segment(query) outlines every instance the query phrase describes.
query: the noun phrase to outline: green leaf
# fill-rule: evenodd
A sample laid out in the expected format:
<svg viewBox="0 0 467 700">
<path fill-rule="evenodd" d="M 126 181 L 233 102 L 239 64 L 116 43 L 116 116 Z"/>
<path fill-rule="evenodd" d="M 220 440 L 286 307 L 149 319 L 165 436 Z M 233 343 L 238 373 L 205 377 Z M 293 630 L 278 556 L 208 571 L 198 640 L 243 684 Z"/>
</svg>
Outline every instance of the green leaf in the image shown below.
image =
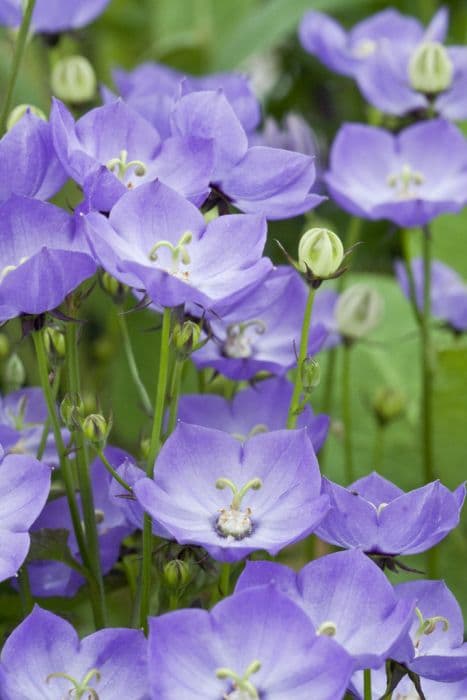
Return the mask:
<svg viewBox="0 0 467 700">
<path fill-rule="evenodd" d="M 87 571 L 73 556 L 68 546 L 69 531 L 65 529 L 51 529 L 46 528 L 30 533 L 31 543 L 27 559 L 27 563 L 31 563 L 37 561 L 59 561 L 79 572 L 82 576 L 87 577 Z"/>
</svg>

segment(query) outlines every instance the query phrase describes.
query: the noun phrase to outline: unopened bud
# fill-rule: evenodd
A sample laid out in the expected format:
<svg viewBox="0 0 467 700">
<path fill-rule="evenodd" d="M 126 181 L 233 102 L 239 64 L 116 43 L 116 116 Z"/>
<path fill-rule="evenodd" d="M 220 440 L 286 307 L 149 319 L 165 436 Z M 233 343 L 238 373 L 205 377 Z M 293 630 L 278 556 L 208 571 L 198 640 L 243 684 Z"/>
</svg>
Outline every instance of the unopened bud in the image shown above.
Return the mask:
<svg viewBox="0 0 467 700">
<path fill-rule="evenodd" d="M 88 441 L 94 444 L 101 445 L 105 444 L 106 441 L 111 428 L 111 421 L 108 422 L 102 414 L 90 414 L 82 421 L 81 426 L 84 435 Z"/>
<path fill-rule="evenodd" d="M 414 90 L 430 95 L 439 93 L 447 89 L 451 86 L 453 78 L 453 64 L 445 47 L 438 42 L 427 41 L 420 44 L 412 55 L 409 64 L 408 71 L 410 83 Z"/>
<path fill-rule="evenodd" d="M 319 363 L 314 358 L 306 358 L 303 362 L 300 368 L 303 391 L 306 393 L 310 392 L 319 385 L 321 377 L 321 371 Z"/>
<path fill-rule="evenodd" d="M 341 294 L 337 302 L 335 309 L 335 316 L 340 334 L 350 340 L 355 340 L 364 337 L 380 323 L 383 314 L 384 304 L 383 300 L 379 292 L 371 286 L 363 283 L 359 283 L 350 287 Z"/>
<path fill-rule="evenodd" d="M 10 351 L 10 342 L 7 335 L 3 333 L 0 333 L 0 360 L 7 358 Z"/>
<path fill-rule="evenodd" d="M 163 571 L 164 579 L 168 586 L 174 589 L 178 589 L 188 583 L 190 579 L 190 568 L 188 563 L 179 559 L 175 559 L 165 564 Z"/>
<path fill-rule="evenodd" d="M 144 438 L 141 440 L 140 447 L 141 459 L 145 460 L 148 458 L 150 446 L 150 439 L 148 438 Z"/>
<path fill-rule="evenodd" d="M 73 104 L 78 104 L 87 102 L 93 99 L 95 95 L 97 87 L 97 82 L 94 70 L 91 64 L 84 56 L 74 55 L 60 59 L 53 68 L 50 79 L 52 92 L 55 96 L 64 101 Z"/>
<path fill-rule="evenodd" d="M 185 357 L 189 356 L 199 343 L 201 332 L 200 326 L 196 323 L 192 321 L 186 321 L 181 324 L 176 324 L 173 330 L 173 334 L 172 335 L 174 347 L 178 353 Z"/>
<path fill-rule="evenodd" d="M 19 104 L 11 111 L 7 121 L 6 128 L 9 132 L 22 118 L 28 111 L 37 117 L 45 121 L 48 120 L 44 112 L 36 106 L 28 104 Z"/>
<path fill-rule="evenodd" d="M 67 393 L 64 397 L 60 405 L 60 415 L 65 426 L 70 430 L 74 430 L 80 426 L 85 413 L 85 408 L 81 396 L 77 393 Z"/>
<path fill-rule="evenodd" d="M 373 400 L 372 405 L 376 418 L 381 425 L 385 425 L 398 418 L 405 412 L 407 401 L 406 394 L 400 389 L 389 387 L 381 387 L 376 393 Z"/>
<path fill-rule="evenodd" d="M 4 380 L 8 391 L 14 391 L 19 389 L 24 383 L 26 379 L 26 372 L 22 361 L 16 353 L 13 353 L 6 362 L 4 370 Z"/>
<path fill-rule="evenodd" d="M 325 228 L 312 228 L 305 232 L 301 238 L 299 243 L 298 254 L 298 266 L 300 270 L 305 273 L 310 271 L 315 278 L 320 279 L 324 279 L 329 277 L 336 273 L 341 265 L 344 257 L 344 251 L 342 243 L 339 237 L 333 232 Z"/>
<path fill-rule="evenodd" d="M 123 284 L 118 280 L 107 272 L 103 272 L 100 278 L 102 288 L 119 304 L 124 298 L 128 290 L 127 286 Z"/>
<path fill-rule="evenodd" d="M 62 330 L 52 327 L 46 327 L 44 333 L 44 341 L 47 353 L 51 359 L 63 359 L 66 354 L 66 345 L 65 336 Z"/>
</svg>

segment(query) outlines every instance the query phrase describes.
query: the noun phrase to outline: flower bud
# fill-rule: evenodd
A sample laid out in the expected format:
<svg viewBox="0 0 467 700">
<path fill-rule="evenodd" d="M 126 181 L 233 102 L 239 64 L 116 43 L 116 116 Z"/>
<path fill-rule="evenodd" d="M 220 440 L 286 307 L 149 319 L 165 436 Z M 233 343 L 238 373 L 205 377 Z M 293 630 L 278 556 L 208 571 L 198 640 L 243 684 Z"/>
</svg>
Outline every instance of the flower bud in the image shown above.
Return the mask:
<svg viewBox="0 0 467 700">
<path fill-rule="evenodd" d="M 298 264 L 299 270 L 305 273 L 309 270 L 315 278 L 324 279 L 333 275 L 338 270 L 342 263 L 344 256 L 344 251 L 342 243 L 340 239 L 336 234 L 329 230 L 324 228 L 312 228 L 305 232 L 301 238 L 299 243 L 298 254 Z"/>
<path fill-rule="evenodd" d="M 128 290 L 127 286 L 123 284 L 118 280 L 107 272 L 104 271 L 100 277 L 101 285 L 105 292 L 110 296 L 118 303 L 122 302 Z"/>
<path fill-rule="evenodd" d="M 319 385 L 321 377 L 321 369 L 319 364 L 314 358 L 306 358 L 300 368 L 303 391 L 306 393 L 310 392 Z"/>
<path fill-rule="evenodd" d="M 165 564 L 163 571 L 164 580 L 169 587 L 174 589 L 178 589 L 188 583 L 190 579 L 190 568 L 188 563 L 179 559 L 175 559 Z"/>
<path fill-rule="evenodd" d="M 372 404 L 373 410 L 378 421 L 381 425 L 385 425 L 398 418 L 405 412 L 407 401 L 406 395 L 402 390 L 391 387 L 381 387 L 375 394 Z"/>
<path fill-rule="evenodd" d="M 435 94 L 443 91 L 447 89 L 451 86 L 453 78 L 453 65 L 448 53 L 444 46 L 438 42 L 427 41 L 421 43 L 414 52 L 411 57 L 409 64 L 408 71 L 410 83 L 413 89 L 429 95 Z"/>
<path fill-rule="evenodd" d="M 150 439 L 146 437 L 141 440 L 140 445 L 140 449 L 141 459 L 143 460 L 147 460 L 149 454 L 150 444 Z"/>
<path fill-rule="evenodd" d="M 46 327 L 44 334 L 44 341 L 47 353 L 52 360 L 63 359 L 66 354 L 66 345 L 65 336 L 62 330 L 52 327 Z"/>
<path fill-rule="evenodd" d="M 55 96 L 64 101 L 73 104 L 78 104 L 87 102 L 94 98 L 97 87 L 97 82 L 94 70 L 91 64 L 84 56 L 74 55 L 60 59 L 53 68 L 50 79 L 52 92 Z"/>
<path fill-rule="evenodd" d="M 7 387 L 8 391 L 16 391 L 23 385 L 26 379 L 26 372 L 22 361 L 16 353 L 13 353 L 6 362 L 4 370 L 4 380 Z"/>
<path fill-rule="evenodd" d="M 89 414 L 81 423 L 81 427 L 85 437 L 90 442 L 97 445 L 103 445 L 106 441 L 111 428 L 111 421 L 108 422 L 102 414 Z"/>
<path fill-rule="evenodd" d="M 177 323 L 174 328 L 172 335 L 173 342 L 176 352 L 180 354 L 184 358 L 188 357 L 198 344 L 201 336 L 201 329 L 199 325 L 192 321 L 186 321 L 181 324 Z"/>
<path fill-rule="evenodd" d="M 384 303 L 379 291 L 368 285 L 361 282 L 350 287 L 341 294 L 337 302 L 335 309 L 335 316 L 337 323 L 339 332 L 348 340 L 354 340 L 362 338 L 375 328 L 380 323 L 383 313 Z"/>
<path fill-rule="evenodd" d="M 0 333 L 0 360 L 6 359 L 7 358 L 10 351 L 10 342 L 7 335 L 3 333 Z"/>
<path fill-rule="evenodd" d="M 37 117 L 47 122 L 47 118 L 44 112 L 36 106 L 28 104 L 20 104 L 15 107 L 11 112 L 7 120 L 6 128 L 8 132 L 16 125 L 27 112 L 29 112 L 33 114 Z"/>
<path fill-rule="evenodd" d="M 85 413 L 85 407 L 80 395 L 76 393 L 67 393 L 64 397 L 60 405 L 60 415 L 65 426 L 70 430 L 74 430 L 80 426 Z"/>
</svg>

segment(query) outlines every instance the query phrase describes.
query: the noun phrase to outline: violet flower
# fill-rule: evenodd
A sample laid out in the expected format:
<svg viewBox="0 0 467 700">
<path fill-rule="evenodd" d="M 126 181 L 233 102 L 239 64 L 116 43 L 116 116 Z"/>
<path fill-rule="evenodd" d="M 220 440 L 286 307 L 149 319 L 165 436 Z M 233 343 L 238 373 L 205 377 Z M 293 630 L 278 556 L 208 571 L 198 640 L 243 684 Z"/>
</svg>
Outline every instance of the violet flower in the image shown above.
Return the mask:
<svg viewBox="0 0 467 700">
<path fill-rule="evenodd" d="M 49 33 L 54 34 L 73 29 L 78 29 L 88 24 L 104 11 L 110 0 L 36 0 L 36 4 L 33 12 L 31 26 L 36 33 Z M 25 4 L 20 0 L 0 0 L 0 24 L 15 27 L 21 23 Z"/>
<path fill-rule="evenodd" d="M 134 486 L 135 495 L 143 508 L 181 544 L 202 545 L 217 561 L 236 562 L 256 550 L 264 549 L 274 555 L 286 546 L 303 538 L 314 530 L 328 509 L 328 497 L 319 495 L 321 478 L 313 448 L 305 430 L 277 431 L 257 435 L 242 443 L 224 432 L 198 426 L 180 423 L 164 445 L 156 462 L 154 480 L 148 478 L 137 481 Z"/>
<path fill-rule="evenodd" d="M 304 118 L 298 114 L 291 112 L 286 115 L 281 124 L 271 117 L 266 117 L 262 130 L 251 135 L 249 139 L 250 146 L 264 146 L 284 149 L 289 151 L 293 151 L 315 157 L 318 150 L 315 137 L 311 128 Z"/>
<path fill-rule="evenodd" d="M 271 269 L 270 260 L 261 257 L 266 239 L 266 221 L 258 216 L 229 215 L 220 217 L 207 224 L 198 209 L 176 192 L 159 182 L 146 184 L 126 193 L 113 208 L 108 218 L 98 213 L 92 213 L 82 217 L 90 244 L 96 257 L 108 272 L 125 284 L 142 291 L 157 305 L 167 307 L 189 303 L 218 310 L 225 302 L 232 304 L 261 282 Z"/>
<path fill-rule="evenodd" d="M 316 530 L 317 536 L 328 542 L 347 549 L 359 549 L 368 553 L 390 556 L 420 553 L 432 547 L 443 539 L 458 523 L 465 496 L 465 485 L 461 484 L 453 493 L 437 481 L 406 493 L 374 472 L 345 488 L 323 478 L 321 492 L 329 497 L 331 505 L 330 511 Z"/>
<path fill-rule="evenodd" d="M 28 531 L 43 509 L 50 490 L 51 471 L 48 466 L 28 456 L 18 455 L 6 455 L 0 463 L 0 582 L 15 575 L 25 559 L 29 549 L 30 541 Z"/>
<path fill-rule="evenodd" d="M 50 612 L 36 606 L 33 610 L 10 635 L 3 648 L 0 660 L 0 687 L 2 700 L 37 700 L 49 698 L 98 698 L 102 700 L 114 700 L 118 697 L 123 697 L 127 700 L 150 700 L 146 654 L 147 643 L 142 631 L 131 629 L 102 629 L 86 637 L 80 641 L 76 632 L 70 623 Z"/>
<path fill-rule="evenodd" d="M 238 303 L 230 307 L 220 320 L 214 319 L 210 324 L 212 339 L 191 357 L 198 368 L 211 367 L 234 380 L 250 379 L 259 372 L 264 371 L 279 375 L 283 375 L 297 363 L 296 349 L 300 346 L 301 327 L 308 293 L 306 284 L 292 267 L 280 266 L 272 271 L 269 276 L 246 297 Z M 308 354 L 315 355 L 323 345 L 327 335 L 326 329 L 321 324 L 314 324 L 309 339 Z"/>
<path fill-rule="evenodd" d="M 298 573 L 278 563 L 260 561 L 248 562 L 237 583 L 236 592 L 271 583 L 295 602 L 308 614 L 318 634 L 330 636 L 346 650 L 353 660 L 355 669 L 377 668 L 392 655 L 393 650 L 410 628 L 414 612 L 415 601 L 409 598 L 398 600 L 391 585 L 380 568 L 361 552 L 356 550 L 330 554 L 309 563 Z M 409 661 L 413 654 L 407 658 L 403 655 L 400 660 Z M 371 605 L 368 595 L 371 590 Z"/>
<path fill-rule="evenodd" d="M 416 227 L 425 225 L 440 214 L 460 211 L 467 200 L 467 140 L 455 126 L 444 120 L 433 120 L 408 127 L 395 136 L 382 129 L 358 124 L 346 124 L 339 131 L 332 147 L 330 158 L 330 169 L 325 177 L 331 195 L 342 208 L 355 215 L 370 219 L 388 219 L 402 227 Z"/>
<path fill-rule="evenodd" d="M 149 651 L 149 672 L 152 697 L 167 700 L 221 700 L 238 700 L 260 698 L 271 700 L 334 700 L 343 697 L 351 671 L 352 663 L 347 654 L 331 639 L 315 635 L 309 617 L 293 602 L 270 586 L 246 591 L 223 600 L 210 611 L 190 609 L 172 612 L 150 620 Z"/>
<path fill-rule="evenodd" d="M 237 392 L 233 399 L 229 401 L 215 394 L 185 395 L 180 397 L 178 417 L 181 421 L 225 431 L 242 441 L 255 434 L 284 429 L 286 425 L 288 412 L 294 386 L 285 378 L 270 378 Z M 328 432 L 330 421 L 329 417 L 323 414 L 315 416 L 307 404 L 298 417 L 297 428 L 306 428 L 316 453 L 325 441 Z"/>
<path fill-rule="evenodd" d="M 435 259 L 431 265 L 431 312 L 433 316 L 445 322 L 456 332 L 467 332 L 467 285 L 459 274 L 449 266 Z M 419 258 L 411 260 L 411 267 L 414 280 L 416 302 L 419 309 L 423 310 L 423 294 L 424 280 L 423 261 Z M 395 267 L 398 280 L 405 297 L 410 298 L 410 289 L 406 269 L 403 263 L 399 261 Z"/>
</svg>

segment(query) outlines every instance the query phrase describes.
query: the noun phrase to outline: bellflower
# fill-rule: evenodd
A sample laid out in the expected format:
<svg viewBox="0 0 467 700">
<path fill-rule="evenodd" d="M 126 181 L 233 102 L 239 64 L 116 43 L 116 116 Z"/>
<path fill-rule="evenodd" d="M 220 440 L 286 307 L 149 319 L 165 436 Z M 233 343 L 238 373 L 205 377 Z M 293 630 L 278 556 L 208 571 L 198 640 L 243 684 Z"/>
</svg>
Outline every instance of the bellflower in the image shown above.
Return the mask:
<svg viewBox="0 0 467 700">
<path fill-rule="evenodd" d="M 0 463 L 0 582 L 15 575 L 25 559 L 29 549 L 30 541 L 28 530 L 39 515 L 45 504 L 50 489 L 51 471 L 48 466 L 28 456 L 22 455 L 6 455 Z"/>
<path fill-rule="evenodd" d="M 315 180 L 315 169 L 312 158 L 300 153 L 262 146 L 249 147 L 247 134 L 223 92 L 219 91 L 202 91 L 185 95 L 177 102 L 171 116 L 173 134 L 183 138 L 191 137 L 212 144 L 214 152 L 214 166 L 211 178 L 212 189 L 245 213 L 260 213 L 270 219 L 283 219 L 301 214 L 313 208 L 323 201 L 323 197 L 310 192 Z"/>
<path fill-rule="evenodd" d="M 72 291 L 83 281 L 95 272 L 95 263 L 87 252 L 88 248 L 74 225 L 73 217 L 53 205 L 36 200 L 14 195 L 0 206 L 1 233 L 0 272 L 0 320 L 3 321 L 24 314 L 40 314 L 55 308 L 63 301 L 66 295 Z"/>
<path fill-rule="evenodd" d="M 50 198 L 61 188 L 65 181 L 67 176 L 56 155 L 53 144 L 50 125 L 45 121 L 27 110 L 23 117 L 0 139 L 0 201 L 5 201 L 13 194 L 28 196 L 43 200 Z"/>
<path fill-rule="evenodd" d="M 100 460 L 96 459 L 91 465 L 90 469 L 99 542 L 102 573 L 108 573 L 118 560 L 121 541 L 133 531 L 134 527 L 127 519 L 118 502 L 110 492 L 110 486 L 113 479 L 105 469 Z M 32 593 L 36 596 L 73 596 L 86 581 L 79 573 L 62 562 L 52 561 L 32 561 L 28 566 Z M 66 498 L 63 496 L 49 501 L 31 529 L 38 531 L 45 529 L 64 529 L 69 531 L 68 546 L 75 559 L 79 561 L 79 550 L 73 530 L 71 518 Z M 108 446 L 105 451 L 106 456 L 112 464 L 119 464 L 128 457 L 123 451 Z M 80 497 L 77 497 L 78 506 L 81 510 Z"/>
<path fill-rule="evenodd" d="M 180 423 L 163 447 L 156 462 L 154 480 L 148 478 L 137 481 L 134 486 L 135 495 L 145 510 L 167 530 L 181 544 L 201 544 L 217 561 L 236 562 L 256 550 L 264 549 L 273 555 L 289 544 L 303 538 L 314 530 L 328 509 L 328 498 L 319 495 L 321 478 L 313 448 L 305 430 L 293 431 L 277 431 L 257 435 L 242 443 L 224 432 L 208 428 Z"/>
<path fill-rule="evenodd" d="M 331 70 L 341 74 L 357 78 L 364 67 L 385 48 L 393 52 L 412 48 L 424 40 L 443 41 L 447 30 L 448 15 L 444 7 L 436 13 L 426 31 L 417 19 L 403 15 L 393 8 L 388 8 L 358 23 L 348 33 L 335 20 L 323 13 L 310 11 L 303 16 L 299 31 L 300 39 L 305 50 L 314 55 Z"/>
<path fill-rule="evenodd" d="M 123 697 L 127 700 L 149 700 L 148 675 L 146 656 L 147 643 L 142 631 L 131 629 L 102 629 L 80 640 L 71 624 L 53 613 L 36 607 L 11 634 L 5 643 L 0 658 L 0 687 L 2 700 L 42 700 L 46 698 L 97 697 L 101 700 L 114 700 L 118 697 Z"/>
<path fill-rule="evenodd" d="M 295 602 L 309 615 L 318 634 L 330 636 L 345 649 L 352 658 L 356 669 L 377 668 L 391 656 L 393 650 L 407 633 L 412 622 L 415 601 L 410 599 L 398 600 L 391 585 L 382 571 L 364 554 L 356 550 L 330 554 L 309 563 L 298 573 L 281 564 L 270 562 L 248 562 L 237 583 L 236 592 L 271 583 Z M 371 605 L 368 598 L 368 590 L 371 590 Z"/>
<path fill-rule="evenodd" d="M 36 0 L 36 4 L 33 12 L 31 26 L 36 33 L 49 33 L 54 34 L 73 29 L 78 29 L 88 24 L 104 11 L 110 0 Z M 21 0 L 0 0 L 0 24 L 15 27 L 20 25 L 23 16 L 24 4 Z"/>
<path fill-rule="evenodd" d="M 66 171 L 84 190 L 88 208 L 109 211 L 115 202 L 127 191 L 158 178 L 197 204 L 201 204 L 207 196 L 212 167 L 212 148 L 210 144 L 193 138 L 168 138 L 162 143 L 158 132 L 141 116 L 121 100 L 94 109 L 87 113 L 75 123 L 71 114 L 59 100 L 54 100 L 50 119 L 56 151 Z"/>
<path fill-rule="evenodd" d="M 150 620 L 149 651 L 149 672 L 152 697 L 167 700 L 179 700 L 183 697 L 192 700 L 238 700 L 263 697 L 269 700 L 333 700 L 343 697 L 351 670 L 352 662 L 346 653 L 331 639 L 315 635 L 309 617 L 293 602 L 270 586 L 241 592 L 223 600 L 210 611 L 190 609 L 172 612 Z"/>
<path fill-rule="evenodd" d="M 441 541 L 458 523 L 465 496 L 465 487 L 462 483 L 453 493 L 437 481 L 407 493 L 374 472 L 345 488 L 323 478 L 322 493 L 330 497 L 331 509 L 318 528 L 316 534 L 327 542 L 348 549 L 360 549 L 368 553 L 393 556 L 423 552 Z"/>
<path fill-rule="evenodd" d="M 122 282 L 138 290 L 143 290 L 155 304 L 166 307 L 188 303 L 217 308 L 228 300 L 229 305 L 260 283 L 272 267 L 270 261 L 261 257 L 266 239 L 266 221 L 258 216 L 229 215 L 220 217 L 207 224 L 198 209 L 176 192 L 159 182 L 146 184 L 126 193 L 113 208 L 108 218 L 98 213 L 91 213 L 81 219 L 85 222 L 89 242 L 98 260 L 107 271 Z"/>
<path fill-rule="evenodd" d="M 431 312 L 433 316 L 445 322 L 456 332 L 467 332 L 467 285 L 456 271 L 440 261 L 436 260 L 431 263 Z M 419 309 L 423 310 L 423 294 L 424 280 L 423 261 L 419 258 L 411 260 L 411 267 L 414 280 L 416 302 Z M 399 283 L 405 296 L 409 299 L 410 295 L 409 283 L 406 270 L 402 262 L 396 262 L 396 272 Z"/>
<path fill-rule="evenodd" d="M 467 696 L 467 678 L 463 680 L 455 682 L 439 682 L 420 677 L 420 686 L 427 700 L 435 700 L 439 698 L 443 700 L 464 700 Z M 393 698 L 400 700 L 420 700 L 420 696 L 417 691 L 414 685 L 408 676 L 404 676 L 394 689 L 393 694 Z M 387 684 L 386 666 L 382 666 L 377 670 L 373 670 L 371 674 L 372 688 L 372 700 L 378 700 L 385 695 Z M 364 680 L 362 671 L 359 671 L 353 674 L 349 688 L 352 698 L 357 698 L 359 700 L 364 700 Z"/>
<path fill-rule="evenodd" d="M 178 416 L 181 421 L 224 431 L 243 441 L 252 435 L 264 432 L 285 429 L 288 411 L 294 386 L 285 378 L 270 378 L 237 392 L 233 399 L 229 401 L 220 396 L 212 394 L 194 395 L 185 395 L 180 398 Z M 315 452 L 319 451 L 327 436 L 330 420 L 325 414 L 314 416 L 310 406 L 306 405 L 298 417 L 297 424 L 298 428 L 306 427 Z"/>
<path fill-rule="evenodd" d="M 318 150 L 314 134 L 310 126 L 302 116 L 296 113 L 290 112 L 286 116 L 280 125 L 273 117 L 266 117 L 262 130 L 251 135 L 249 139 L 250 146 L 265 146 L 284 149 L 290 151 L 294 151 L 311 156 L 316 156 Z"/>
<path fill-rule="evenodd" d="M 227 310 L 220 320 L 214 319 L 210 325 L 213 338 L 199 350 L 192 354 L 192 359 L 198 368 L 212 367 L 221 373 L 233 379 L 251 379 L 257 372 L 265 371 L 281 375 L 296 364 L 296 349 L 300 345 L 301 328 L 307 297 L 307 286 L 300 276 L 292 267 L 280 266 L 272 271 L 265 281 L 240 302 Z M 313 355 L 320 350 L 328 333 L 322 325 L 318 324 L 313 326 L 309 339 L 308 354 Z"/>
<path fill-rule="evenodd" d="M 330 169 L 325 177 L 331 195 L 342 208 L 355 215 L 370 219 L 388 219 L 402 227 L 416 227 L 425 225 L 440 214 L 460 211 L 467 200 L 467 140 L 455 126 L 444 120 L 432 120 L 408 127 L 397 135 L 393 135 L 383 129 L 357 124 L 346 124 L 339 131 L 332 147 L 330 158 Z"/>
</svg>

